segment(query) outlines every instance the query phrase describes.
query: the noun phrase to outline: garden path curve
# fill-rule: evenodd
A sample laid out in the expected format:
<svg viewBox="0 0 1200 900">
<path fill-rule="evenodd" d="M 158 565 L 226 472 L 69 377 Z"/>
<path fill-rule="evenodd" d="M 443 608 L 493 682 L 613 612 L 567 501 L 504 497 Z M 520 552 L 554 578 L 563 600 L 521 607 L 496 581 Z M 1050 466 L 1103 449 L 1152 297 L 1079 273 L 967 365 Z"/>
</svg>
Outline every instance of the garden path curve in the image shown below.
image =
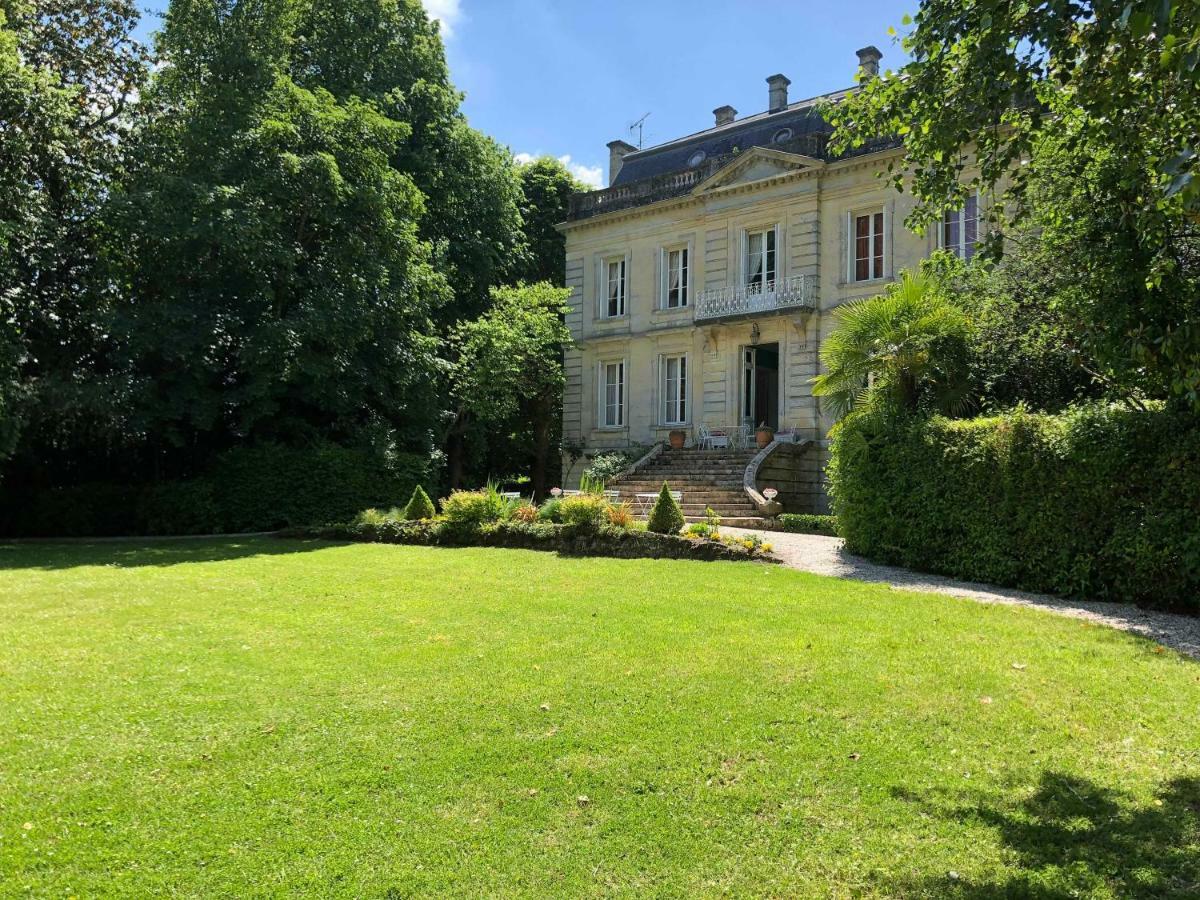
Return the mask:
<svg viewBox="0 0 1200 900">
<path fill-rule="evenodd" d="M 1086 620 L 1144 636 L 1196 659 L 1200 659 L 1200 617 L 1146 610 L 1127 604 L 1108 602 L 1078 602 L 1052 596 L 957 580 L 874 563 L 846 552 L 841 539 L 823 536 L 772 532 L 768 534 L 757 532 L 774 545 L 775 553 L 787 567 L 815 574 L 889 585 L 898 589 L 945 594 L 984 602 L 1034 607 L 1057 614 Z M 723 532 L 747 535 L 755 532 L 743 529 L 723 528 Z"/>
</svg>

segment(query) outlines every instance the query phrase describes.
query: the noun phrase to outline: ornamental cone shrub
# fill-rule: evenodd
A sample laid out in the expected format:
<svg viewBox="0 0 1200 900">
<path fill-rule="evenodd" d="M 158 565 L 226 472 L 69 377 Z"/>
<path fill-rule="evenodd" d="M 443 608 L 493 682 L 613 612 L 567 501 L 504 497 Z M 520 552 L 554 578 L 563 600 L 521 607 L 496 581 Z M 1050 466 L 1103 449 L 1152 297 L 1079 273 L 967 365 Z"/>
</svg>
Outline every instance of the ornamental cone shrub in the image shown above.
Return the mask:
<svg viewBox="0 0 1200 900">
<path fill-rule="evenodd" d="M 678 534 L 684 526 L 685 520 L 681 507 L 671 494 L 667 482 L 664 481 L 662 488 L 649 517 L 647 530 L 662 534 Z"/>
<path fill-rule="evenodd" d="M 418 484 L 415 488 L 409 502 L 403 512 L 403 519 L 410 521 L 431 519 L 435 517 L 436 511 L 430 498 L 422 486 Z"/>
</svg>

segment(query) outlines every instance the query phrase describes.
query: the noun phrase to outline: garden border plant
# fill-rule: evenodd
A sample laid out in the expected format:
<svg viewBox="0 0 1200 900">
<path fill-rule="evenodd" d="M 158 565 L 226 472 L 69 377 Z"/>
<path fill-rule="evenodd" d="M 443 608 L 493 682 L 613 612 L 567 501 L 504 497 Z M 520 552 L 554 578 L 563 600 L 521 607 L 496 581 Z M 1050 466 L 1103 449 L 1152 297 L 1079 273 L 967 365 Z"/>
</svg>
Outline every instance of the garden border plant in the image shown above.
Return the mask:
<svg viewBox="0 0 1200 900">
<path fill-rule="evenodd" d="M 285 529 L 280 535 L 294 538 L 454 547 L 476 546 L 554 551 L 565 555 L 625 558 L 659 558 L 738 561 L 751 560 L 776 562 L 770 545 L 757 535 L 724 538 L 717 534 L 686 536 L 674 531 L 660 534 L 635 521 L 627 503 L 612 503 L 601 494 L 593 493 L 546 501 L 540 508 L 528 503 L 504 499 L 493 484 L 480 491 L 456 491 L 442 501 L 442 515 L 430 519 L 410 520 L 402 510 L 365 509 L 353 521 L 342 524 Z"/>
</svg>

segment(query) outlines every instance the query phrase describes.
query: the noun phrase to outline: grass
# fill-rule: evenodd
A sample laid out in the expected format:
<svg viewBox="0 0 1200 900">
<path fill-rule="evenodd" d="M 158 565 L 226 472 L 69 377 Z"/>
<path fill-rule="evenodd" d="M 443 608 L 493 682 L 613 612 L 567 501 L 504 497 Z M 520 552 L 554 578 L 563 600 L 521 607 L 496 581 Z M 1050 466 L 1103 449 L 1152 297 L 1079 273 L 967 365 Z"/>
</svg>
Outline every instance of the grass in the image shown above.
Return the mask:
<svg viewBox="0 0 1200 900">
<path fill-rule="evenodd" d="M 566 559 L 530 552 L 307 544 L 266 540 L 0 547 L 0 894 L 7 896 L 311 896 L 713 894 L 796 896 L 1196 896 L 1200 891 L 1200 666 L 1129 635 L 1042 613 L 825 579 L 762 565 Z"/>
</svg>

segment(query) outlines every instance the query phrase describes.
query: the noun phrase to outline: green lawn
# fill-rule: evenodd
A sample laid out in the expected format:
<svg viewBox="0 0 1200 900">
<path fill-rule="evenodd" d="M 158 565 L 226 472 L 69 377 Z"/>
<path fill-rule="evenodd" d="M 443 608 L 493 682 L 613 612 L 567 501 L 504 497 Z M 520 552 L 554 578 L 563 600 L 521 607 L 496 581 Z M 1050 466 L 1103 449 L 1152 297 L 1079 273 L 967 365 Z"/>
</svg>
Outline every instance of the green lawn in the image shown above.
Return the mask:
<svg viewBox="0 0 1200 900">
<path fill-rule="evenodd" d="M 695 894 L 1018 896 L 1198 896 L 1200 884 L 1200 666 L 1129 635 L 1046 614 L 819 578 L 764 565 L 564 559 L 540 553 L 233 540 L 198 543 L 0 547 L 0 893 L 4 896 L 315 896 Z"/>
</svg>

